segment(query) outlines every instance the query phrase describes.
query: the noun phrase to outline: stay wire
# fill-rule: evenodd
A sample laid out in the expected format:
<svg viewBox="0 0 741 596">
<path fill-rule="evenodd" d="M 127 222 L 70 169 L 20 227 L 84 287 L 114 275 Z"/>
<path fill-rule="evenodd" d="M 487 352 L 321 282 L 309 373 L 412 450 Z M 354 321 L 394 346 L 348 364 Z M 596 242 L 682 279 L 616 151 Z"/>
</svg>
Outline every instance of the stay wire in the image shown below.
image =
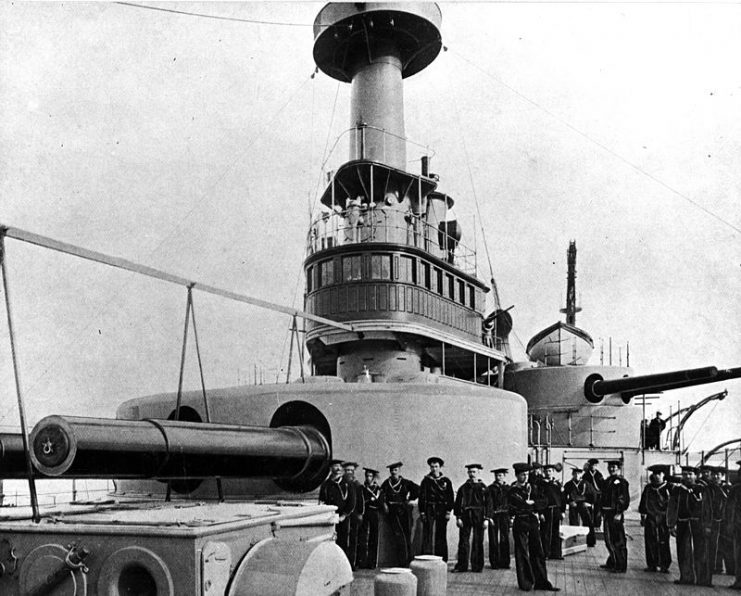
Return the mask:
<svg viewBox="0 0 741 596">
<path fill-rule="evenodd" d="M 492 80 L 509 90 L 523 100 L 542 111 L 572 131 L 586 139 L 623 163 L 667 190 L 671 193 L 681 198 L 713 218 L 732 229 L 737 233 L 741 235 L 741 229 L 679 191 L 655 176 L 647 172 L 637 165 L 590 136 L 567 121 L 517 90 L 499 78 L 493 75 L 459 53 L 449 49 L 454 55 Z"/>
</svg>

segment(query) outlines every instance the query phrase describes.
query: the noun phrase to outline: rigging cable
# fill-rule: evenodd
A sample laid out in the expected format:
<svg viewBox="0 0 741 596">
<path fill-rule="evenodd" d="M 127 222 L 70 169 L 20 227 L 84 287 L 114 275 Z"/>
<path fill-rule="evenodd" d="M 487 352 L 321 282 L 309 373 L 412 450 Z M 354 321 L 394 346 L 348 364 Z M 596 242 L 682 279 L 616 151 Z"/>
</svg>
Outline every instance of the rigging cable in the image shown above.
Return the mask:
<svg viewBox="0 0 741 596">
<path fill-rule="evenodd" d="M 702 423 L 699 425 L 698 429 L 695 433 L 690 441 L 685 443 L 684 448 L 684 452 L 687 452 L 691 444 L 695 439 L 699 433 L 703 428 L 709 418 L 713 413 L 716 408 L 720 402 L 717 400 L 712 409 L 706 416 Z"/>
<path fill-rule="evenodd" d="M 609 154 L 677 196 L 688 202 L 698 209 L 729 227 L 741 235 L 741 229 L 692 199 L 643 169 L 639 166 L 590 136 L 567 121 L 523 94 L 499 78 L 493 75 L 462 55 L 454 51 L 454 55 L 492 80 L 506 88 L 526 102 L 539 109 L 560 123 L 600 148 Z"/>
</svg>

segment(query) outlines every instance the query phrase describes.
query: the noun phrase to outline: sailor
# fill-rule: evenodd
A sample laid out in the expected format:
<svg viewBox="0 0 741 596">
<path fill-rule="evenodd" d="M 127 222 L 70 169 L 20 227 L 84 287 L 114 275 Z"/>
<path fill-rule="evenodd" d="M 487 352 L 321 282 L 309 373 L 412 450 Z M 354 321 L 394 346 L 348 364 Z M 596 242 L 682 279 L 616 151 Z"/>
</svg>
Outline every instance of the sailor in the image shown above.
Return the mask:
<svg viewBox="0 0 741 596">
<path fill-rule="evenodd" d="M 583 470 L 577 467 L 573 467 L 571 472 L 573 478 L 564 484 L 564 499 L 569 511 L 569 525 L 589 527 L 593 539 L 594 539 L 594 530 L 592 526 L 592 502 L 594 498 L 592 485 L 584 481 L 583 476 Z M 594 546 L 596 541 L 592 540 L 590 545 L 588 540 L 588 546 Z"/>
<path fill-rule="evenodd" d="M 355 491 L 350 488 L 343 475 L 343 460 L 332 459 L 330 463 L 330 477 L 322 483 L 319 493 L 319 503 L 335 506 L 339 520 L 335 527 L 336 541 L 350 561 L 348 544 L 349 538 L 350 519 L 355 507 Z"/>
<path fill-rule="evenodd" d="M 392 532 L 397 553 L 397 566 L 405 566 L 409 564 L 412 556 L 411 531 L 411 510 L 418 497 L 419 489 L 418 485 L 412 481 L 402 477 L 401 470 L 403 463 L 399 461 L 386 466 L 389 470 L 389 477 L 381 484 L 381 490 L 383 501 L 383 509 L 387 516 Z"/>
<path fill-rule="evenodd" d="M 720 483 L 722 475 L 718 467 L 710 467 L 710 472 L 705 491 L 705 497 L 706 505 L 709 509 L 709 516 L 704 522 L 703 526 L 706 534 L 706 560 L 708 568 L 707 573 L 709 584 L 712 584 L 712 575 L 715 568 L 718 554 L 720 533 L 724 518 L 727 499 L 727 495 Z"/>
<path fill-rule="evenodd" d="M 543 467 L 542 464 L 538 462 L 532 462 L 530 465 L 530 471 L 528 477 L 528 482 L 531 484 L 537 484 L 544 479 Z"/>
<path fill-rule="evenodd" d="M 451 481 L 441 473 L 444 462 L 440 457 L 431 457 L 426 460 L 431 472 L 421 480 L 419 496 L 419 511 L 423 526 L 423 538 L 422 553 L 440 556 L 444 561 L 448 561 L 447 524 L 450 519 L 454 503 L 454 493 Z"/>
<path fill-rule="evenodd" d="M 639 512 L 641 516 L 641 524 L 644 528 L 646 566 L 645 571 L 654 572 L 659 568 L 662 573 L 667 573 L 671 564 L 671 556 L 669 534 L 666 517 L 670 493 L 670 485 L 664 479 L 668 466 L 656 464 L 646 468 L 651 472 L 650 481 L 643 490 L 639 506 Z"/>
<path fill-rule="evenodd" d="M 361 492 L 364 503 L 364 512 L 358 538 L 357 563 L 358 567 L 366 569 L 373 569 L 377 566 L 379 523 L 379 517 L 382 506 L 382 494 L 377 480 L 379 472 L 375 469 L 364 467 L 365 479 Z"/>
<path fill-rule="evenodd" d="M 630 501 L 629 490 L 629 484 L 620 474 L 623 463 L 617 460 L 608 461 L 608 470 L 609 476 L 604 482 L 601 500 L 601 509 L 604 520 L 604 539 L 609 556 L 605 564 L 600 567 L 616 573 L 625 573 L 627 569 L 627 545 L 624 527 L 624 513 L 627 509 Z"/>
<path fill-rule="evenodd" d="M 676 546 L 680 576 L 674 583 L 678 584 L 703 585 L 708 584 L 705 539 L 702 521 L 703 517 L 707 518 L 707 510 L 703 493 L 705 487 L 697 483 L 697 468 L 689 466 L 682 466 L 682 482 L 673 488 L 670 496 L 667 513 L 667 523 L 671 534 L 676 537 Z"/>
<path fill-rule="evenodd" d="M 482 572 L 484 564 L 483 548 L 484 540 L 484 531 L 488 525 L 487 514 L 488 509 L 487 504 L 488 493 L 486 485 L 478 476 L 483 467 L 480 463 L 466 464 L 468 479 L 457 491 L 454 507 L 454 513 L 457 519 L 456 523 L 459 530 L 459 540 L 456 564 L 452 572 L 464 572 L 468 570 L 469 560 L 469 542 L 471 542 L 470 553 L 471 571 L 476 572 Z"/>
<path fill-rule="evenodd" d="M 741 590 L 741 459 L 735 463 L 740 467 L 737 473 L 737 481 L 732 487 L 729 492 L 726 508 L 725 523 L 733 537 L 735 581 L 730 587 L 736 590 Z"/>
<path fill-rule="evenodd" d="M 563 559 L 561 545 L 560 530 L 561 522 L 564 517 L 565 507 L 561 484 L 556 478 L 556 468 L 554 464 L 547 464 L 543 466 L 545 477 L 541 483 L 541 488 L 544 502 L 543 517 L 540 528 L 542 545 L 545 556 L 550 559 Z"/>
<path fill-rule="evenodd" d="M 516 478 L 509 491 L 509 500 L 510 514 L 514 516 L 513 533 L 517 581 L 520 590 L 529 591 L 534 588 L 537 590 L 560 591 L 548 581 L 546 563 L 542 547 L 539 528 L 539 519 L 536 513 L 537 501 L 540 497 L 538 493 L 539 488 L 528 482 L 528 474 L 531 468 L 528 463 L 517 463 L 513 465 Z"/>
<path fill-rule="evenodd" d="M 733 548 L 733 536 L 730 527 L 725 522 L 728 513 L 724 514 L 724 521 L 720 524 L 720 529 L 718 547 L 718 551 L 715 562 L 715 574 L 722 574 L 724 570 L 727 575 L 734 575 L 735 572 Z M 716 467 L 715 472 L 718 476 L 718 484 L 721 488 L 726 498 L 726 512 L 727 512 L 727 502 L 732 486 L 726 479 L 728 470 L 723 467 Z"/>
<path fill-rule="evenodd" d="M 661 432 L 666 428 L 666 422 L 661 418 L 662 414 L 660 411 L 657 411 L 654 419 L 651 420 L 648 426 L 647 433 L 647 440 L 648 448 L 651 449 L 661 450 L 660 441 Z"/>
<path fill-rule="evenodd" d="M 600 527 L 602 520 L 600 505 L 600 501 L 604 482 L 604 478 L 600 471 L 595 467 L 600 461 L 595 458 L 590 458 L 585 465 L 584 481 L 591 485 L 590 497 L 591 511 L 592 514 L 591 519 L 592 524 L 587 539 L 587 546 L 594 546 L 596 543 L 596 533 L 595 529 Z"/>
<path fill-rule="evenodd" d="M 505 477 L 508 471 L 507 467 L 490 470 L 495 476 L 495 481 L 487 487 L 489 511 L 487 515 L 489 519 L 488 535 L 489 545 L 489 559 L 492 569 L 506 569 L 510 567 L 510 555 L 509 534 L 510 520 L 508 498 L 510 487 L 505 481 Z"/>
<path fill-rule="evenodd" d="M 348 546 L 347 553 L 353 572 L 357 567 L 357 558 L 358 536 L 364 513 L 364 501 L 362 493 L 362 486 L 355 476 L 355 472 L 358 466 L 357 462 L 347 461 L 343 462 L 344 478 L 350 488 L 354 493 L 355 506 L 350 518 L 348 533 Z"/>
<path fill-rule="evenodd" d="M 709 484 L 711 476 L 711 472 L 712 468 L 708 465 L 702 465 L 697 468 L 699 472 L 699 476 L 696 480 L 696 483 L 703 486 L 707 486 Z"/>
</svg>

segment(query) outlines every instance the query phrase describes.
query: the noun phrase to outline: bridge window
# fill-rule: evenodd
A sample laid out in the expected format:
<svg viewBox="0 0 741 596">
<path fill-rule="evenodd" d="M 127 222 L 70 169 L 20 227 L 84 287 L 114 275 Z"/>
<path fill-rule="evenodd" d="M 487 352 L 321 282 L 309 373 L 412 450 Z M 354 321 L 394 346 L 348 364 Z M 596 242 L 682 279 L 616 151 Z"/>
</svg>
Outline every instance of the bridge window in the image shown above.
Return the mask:
<svg viewBox="0 0 741 596">
<path fill-rule="evenodd" d="M 422 282 L 425 288 L 429 290 L 431 289 L 431 268 L 430 264 L 425 262 L 421 262 L 421 271 L 420 275 L 421 275 Z"/>
<path fill-rule="evenodd" d="M 371 279 L 391 279 L 391 255 L 375 255 L 375 254 L 371 256 Z"/>
<path fill-rule="evenodd" d="M 451 299 L 451 300 L 455 300 L 455 281 L 452 275 L 446 273 L 447 289 L 447 297 Z"/>
<path fill-rule="evenodd" d="M 476 303 L 476 295 L 474 287 L 472 285 L 468 285 L 469 305 L 470 309 L 475 309 L 476 306 L 475 301 Z"/>
<path fill-rule="evenodd" d="M 362 279 L 362 259 L 361 255 L 350 256 L 342 257 L 342 275 L 343 281 L 356 281 Z"/>
<path fill-rule="evenodd" d="M 466 289 L 465 284 L 462 280 L 458 280 L 458 294 L 459 302 L 464 305 L 466 304 L 466 299 L 465 293 L 466 295 Z"/>
<path fill-rule="evenodd" d="M 311 292 L 313 289 L 313 282 L 314 268 L 315 267 L 311 266 L 307 268 L 306 276 L 306 280 L 307 292 Z"/>
<path fill-rule="evenodd" d="M 415 259 L 407 256 L 401 256 L 400 261 L 399 281 L 410 283 L 417 283 L 417 278 L 415 266 Z"/>
<path fill-rule="evenodd" d="M 441 295 L 443 295 L 443 275 L 441 270 L 436 268 L 435 271 L 436 281 L 436 285 L 437 293 Z"/>
<path fill-rule="evenodd" d="M 334 282 L 334 265 L 333 260 L 326 260 L 319 263 L 319 272 L 318 287 L 321 287 L 335 283 Z"/>
</svg>

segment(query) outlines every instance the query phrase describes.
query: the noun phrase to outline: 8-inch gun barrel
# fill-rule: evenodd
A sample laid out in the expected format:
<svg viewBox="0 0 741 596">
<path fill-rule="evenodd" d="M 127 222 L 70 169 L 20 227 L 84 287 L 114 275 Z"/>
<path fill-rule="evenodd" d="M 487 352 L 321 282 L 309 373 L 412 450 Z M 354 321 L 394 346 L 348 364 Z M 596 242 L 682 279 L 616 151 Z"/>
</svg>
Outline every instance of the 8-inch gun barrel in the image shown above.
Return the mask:
<svg viewBox="0 0 741 596">
<path fill-rule="evenodd" d="M 104 478 L 122 479 L 126 478 L 187 479 L 212 477 L 233 478 L 268 478 L 305 481 L 318 484 L 325 477 L 330 451 L 326 438 L 316 428 L 295 426 L 274 428 L 227 425 L 164 420 L 123 420 L 49 416 L 38 422 L 31 435 L 31 456 L 35 467 L 49 477 Z"/>
</svg>

